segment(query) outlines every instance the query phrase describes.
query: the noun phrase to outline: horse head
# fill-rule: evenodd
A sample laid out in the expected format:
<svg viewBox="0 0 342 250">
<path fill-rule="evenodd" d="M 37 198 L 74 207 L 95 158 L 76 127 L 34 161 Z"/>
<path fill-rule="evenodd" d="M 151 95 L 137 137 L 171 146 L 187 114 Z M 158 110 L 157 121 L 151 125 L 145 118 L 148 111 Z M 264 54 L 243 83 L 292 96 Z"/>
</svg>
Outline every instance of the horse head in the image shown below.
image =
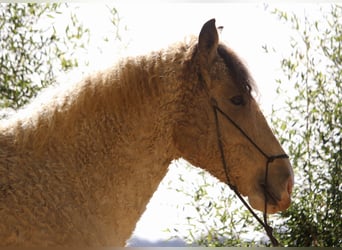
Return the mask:
<svg viewBox="0 0 342 250">
<path fill-rule="evenodd" d="M 180 155 L 191 163 L 208 171 L 223 182 L 228 182 L 241 194 L 248 197 L 250 205 L 258 210 L 273 213 L 287 209 L 291 201 L 290 197 L 294 181 L 293 172 L 291 165 L 287 156 L 272 132 L 253 95 L 255 84 L 247 69 L 235 53 L 225 45 L 219 42 L 219 38 L 214 18 L 203 25 L 197 43 L 194 47 L 188 62 L 184 67 L 184 81 L 181 86 L 183 95 L 181 102 L 181 116 L 175 126 L 173 136 L 175 144 Z"/>
</svg>

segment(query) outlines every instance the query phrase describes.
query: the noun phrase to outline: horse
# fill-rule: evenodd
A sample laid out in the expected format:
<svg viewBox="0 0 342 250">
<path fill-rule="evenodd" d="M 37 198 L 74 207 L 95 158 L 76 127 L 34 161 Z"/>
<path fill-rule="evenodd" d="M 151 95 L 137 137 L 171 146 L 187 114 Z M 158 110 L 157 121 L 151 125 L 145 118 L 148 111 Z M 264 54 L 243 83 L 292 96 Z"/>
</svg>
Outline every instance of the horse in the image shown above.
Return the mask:
<svg viewBox="0 0 342 250">
<path fill-rule="evenodd" d="M 253 95 L 256 85 L 247 68 L 235 52 L 219 40 L 214 18 L 203 25 L 198 37 L 171 45 L 167 48 L 144 55 L 120 59 L 114 66 L 90 75 L 62 90 L 56 88 L 48 98 L 34 100 L 29 107 L 8 118 L 2 120 L 0 126 L 0 246 L 124 246 L 149 200 L 167 171 L 172 159 L 183 158 L 192 164 L 205 170 L 220 180 L 234 186 L 239 194 L 248 197 L 249 204 L 255 209 L 269 213 L 273 213 L 287 209 L 291 202 L 291 192 L 293 185 L 293 171 L 288 157 L 274 157 L 265 170 L 265 155 L 284 155 L 284 151 L 272 132 Z"/>
</svg>

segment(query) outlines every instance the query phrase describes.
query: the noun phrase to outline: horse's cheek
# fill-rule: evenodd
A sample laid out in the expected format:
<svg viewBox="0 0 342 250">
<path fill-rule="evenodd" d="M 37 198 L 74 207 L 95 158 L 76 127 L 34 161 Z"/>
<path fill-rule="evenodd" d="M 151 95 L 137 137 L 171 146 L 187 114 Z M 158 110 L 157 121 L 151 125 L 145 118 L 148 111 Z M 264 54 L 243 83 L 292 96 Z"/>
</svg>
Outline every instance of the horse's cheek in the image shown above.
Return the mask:
<svg viewBox="0 0 342 250">
<path fill-rule="evenodd" d="M 246 184 L 251 183 L 248 176 L 253 176 L 255 173 L 252 172 L 250 167 L 253 161 L 250 160 L 248 156 L 253 155 L 250 148 L 248 146 L 241 144 L 234 144 L 227 148 L 227 154 L 226 159 L 228 167 L 229 174 L 232 184 L 238 186 L 240 194 L 246 195 L 249 191 L 250 185 Z"/>
</svg>

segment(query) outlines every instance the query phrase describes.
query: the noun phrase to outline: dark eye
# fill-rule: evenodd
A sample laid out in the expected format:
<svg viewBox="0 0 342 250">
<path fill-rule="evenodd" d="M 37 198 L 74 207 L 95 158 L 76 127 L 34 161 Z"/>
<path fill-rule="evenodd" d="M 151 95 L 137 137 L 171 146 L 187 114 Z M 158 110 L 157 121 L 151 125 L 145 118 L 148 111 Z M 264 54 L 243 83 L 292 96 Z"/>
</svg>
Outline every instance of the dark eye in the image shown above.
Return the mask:
<svg viewBox="0 0 342 250">
<path fill-rule="evenodd" d="M 243 96 L 242 95 L 239 95 L 232 97 L 230 100 L 233 104 L 237 106 L 241 106 L 245 104 L 245 101 Z"/>
</svg>

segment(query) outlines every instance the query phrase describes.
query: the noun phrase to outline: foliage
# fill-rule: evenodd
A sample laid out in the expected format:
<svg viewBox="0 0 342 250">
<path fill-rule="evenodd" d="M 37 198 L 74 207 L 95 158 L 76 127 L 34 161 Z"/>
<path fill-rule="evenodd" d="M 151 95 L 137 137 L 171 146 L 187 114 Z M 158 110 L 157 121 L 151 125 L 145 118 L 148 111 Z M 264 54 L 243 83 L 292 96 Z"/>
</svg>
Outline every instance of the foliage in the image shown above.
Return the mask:
<svg viewBox="0 0 342 250">
<path fill-rule="evenodd" d="M 282 118 L 277 117 L 279 110 L 275 111 L 271 121 L 279 130 L 279 137 L 292 159 L 296 178 L 293 204 L 283 215 L 287 222 L 287 227 L 279 236 L 282 242 L 290 246 L 341 246 L 342 224 L 342 183 L 342 149 L 341 131 L 342 125 L 342 88 L 341 84 L 342 78 L 342 25 L 341 21 L 342 7 L 333 5 L 329 11 L 321 10 L 323 18 L 318 21 L 311 21 L 307 18 L 301 19 L 295 14 L 290 15 L 277 9 L 273 11 L 280 19 L 291 24 L 294 30 L 298 32 L 298 36 L 291 38 L 291 55 L 281 61 L 281 67 L 286 76 L 282 79 L 278 79 L 280 96 L 287 92 L 286 108 L 282 111 Z M 295 90 L 289 94 L 288 88 Z"/>
<path fill-rule="evenodd" d="M 65 35 L 61 36 L 56 30 L 55 20 L 62 12 L 67 10 L 67 5 L 58 3 L 46 3 L 42 4 L 34 3 L 1 3 L 0 14 L 0 83 L 0 108 L 19 108 L 36 95 L 39 90 L 46 86 L 55 82 L 56 76 L 59 72 L 69 70 L 78 66 L 78 62 L 72 53 L 79 48 L 84 48 L 89 34 L 89 30 L 82 26 L 79 22 L 75 14 L 70 13 L 70 22 L 64 26 L 65 31 Z"/>
<path fill-rule="evenodd" d="M 122 41 L 121 32 L 120 26 L 121 18 L 119 14 L 117 9 L 115 7 L 108 5 L 106 5 L 107 9 L 109 12 L 111 17 L 110 18 L 110 22 L 115 29 L 113 33 L 114 35 L 114 39 L 117 40 Z M 107 37 L 103 39 L 106 41 L 110 41 L 110 38 Z M 127 28 L 125 25 L 124 30 L 128 29 Z"/>
</svg>

